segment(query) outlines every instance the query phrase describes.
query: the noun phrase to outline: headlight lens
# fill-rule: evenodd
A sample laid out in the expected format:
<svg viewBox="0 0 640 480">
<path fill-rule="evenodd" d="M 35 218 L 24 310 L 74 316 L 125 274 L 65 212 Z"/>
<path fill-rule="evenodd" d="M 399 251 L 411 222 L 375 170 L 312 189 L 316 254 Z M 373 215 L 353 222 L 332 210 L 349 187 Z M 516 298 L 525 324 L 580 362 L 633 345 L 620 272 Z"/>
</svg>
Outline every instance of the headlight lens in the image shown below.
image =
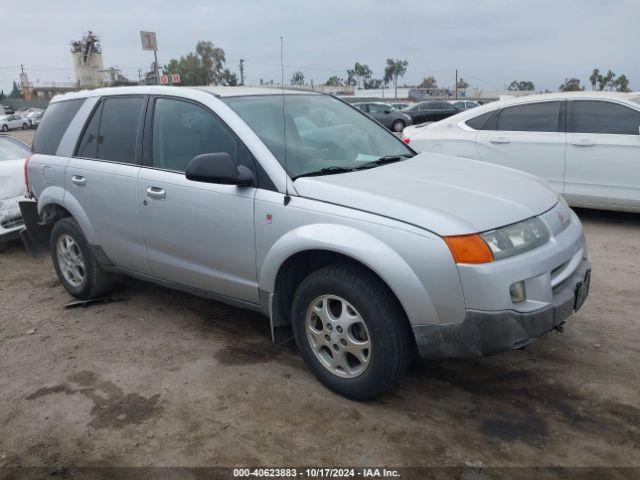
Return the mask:
<svg viewBox="0 0 640 480">
<path fill-rule="evenodd" d="M 481 234 L 482 237 L 492 251 L 495 260 L 499 260 L 534 249 L 546 243 L 549 239 L 549 234 L 548 230 L 542 221 L 538 218 L 533 218 L 524 221 Z"/>
</svg>

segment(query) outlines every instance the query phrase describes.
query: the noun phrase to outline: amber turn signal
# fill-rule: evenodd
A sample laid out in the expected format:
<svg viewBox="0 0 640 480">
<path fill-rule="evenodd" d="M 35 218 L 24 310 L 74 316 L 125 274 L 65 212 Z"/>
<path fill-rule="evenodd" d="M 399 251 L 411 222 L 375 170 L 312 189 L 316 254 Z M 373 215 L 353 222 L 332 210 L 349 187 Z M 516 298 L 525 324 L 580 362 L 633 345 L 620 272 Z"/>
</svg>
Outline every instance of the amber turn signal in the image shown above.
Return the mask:
<svg viewBox="0 0 640 480">
<path fill-rule="evenodd" d="M 450 236 L 444 238 L 453 256 L 456 263 L 460 263 L 475 264 L 492 262 L 494 260 L 492 252 L 486 242 L 477 233 L 472 235 Z"/>
</svg>

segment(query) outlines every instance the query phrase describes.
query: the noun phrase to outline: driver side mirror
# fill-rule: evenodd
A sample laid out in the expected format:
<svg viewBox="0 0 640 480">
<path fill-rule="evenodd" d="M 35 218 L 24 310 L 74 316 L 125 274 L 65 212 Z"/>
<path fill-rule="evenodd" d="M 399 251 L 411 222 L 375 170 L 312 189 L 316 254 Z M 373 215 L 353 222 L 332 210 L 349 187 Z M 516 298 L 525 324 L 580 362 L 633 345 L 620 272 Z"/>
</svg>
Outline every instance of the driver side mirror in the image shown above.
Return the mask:
<svg viewBox="0 0 640 480">
<path fill-rule="evenodd" d="M 253 186 L 255 179 L 253 173 L 246 167 L 242 165 L 236 166 L 230 155 L 224 151 L 217 153 L 208 153 L 196 156 L 189 162 L 186 168 L 185 175 L 188 180 L 199 182 L 243 186 Z"/>
<path fill-rule="evenodd" d="M 390 114 L 391 113 L 390 110 L 384 110 L 385 115 L 386 114 Z"/>
</svg>

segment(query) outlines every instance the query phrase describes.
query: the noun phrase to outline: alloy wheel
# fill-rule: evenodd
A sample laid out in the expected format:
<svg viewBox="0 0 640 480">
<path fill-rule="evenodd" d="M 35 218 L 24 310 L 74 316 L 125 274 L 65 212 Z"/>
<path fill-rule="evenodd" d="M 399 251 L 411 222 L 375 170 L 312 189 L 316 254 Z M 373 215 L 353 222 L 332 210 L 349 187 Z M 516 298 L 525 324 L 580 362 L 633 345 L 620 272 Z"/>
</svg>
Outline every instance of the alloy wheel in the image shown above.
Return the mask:
<svg viewBox="0 0 640 480">
<path fill-rule="evenodd" d="M 84 283 L 86 275 L 86 270 L 85 261 L 82 252 L 74 239 L 70 235 L 64 234 L 59 237 L 57 244 L 57 259 L 60 270 L 65 280 L 74 287 L 79 287 Z"/>
</svg>

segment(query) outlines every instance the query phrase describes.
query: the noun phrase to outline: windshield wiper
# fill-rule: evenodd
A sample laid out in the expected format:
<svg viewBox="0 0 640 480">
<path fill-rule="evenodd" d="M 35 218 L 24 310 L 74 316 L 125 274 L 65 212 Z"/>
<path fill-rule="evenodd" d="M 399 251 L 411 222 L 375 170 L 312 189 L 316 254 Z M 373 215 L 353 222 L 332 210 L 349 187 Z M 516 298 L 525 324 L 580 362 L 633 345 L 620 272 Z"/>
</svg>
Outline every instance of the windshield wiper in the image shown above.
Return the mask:
<svg viewBox="0 0 640 480">
<path fill-rule="evenodd" d="M 338 166 L 329 166 L 318 170 L 304 173 L 291 178 L 294 181 L 299 178 L 304 177 L 319 176 L 324 175 L 337 174 L 341 173 L 350 172 L 354 170 L 354 168 L 349 168 Z"/>
<path fill-rule="evenodd" d="M 370 168 L 400 161 L 407 159 L 405 158 L 410 158 L 414 156 L 414 154 L 404 154 L 402 155 L 395 155 L 383 156 L 373 161 L 368 162 L 361 164 L 356 168 L 357 170 Z"/>
</svg>

